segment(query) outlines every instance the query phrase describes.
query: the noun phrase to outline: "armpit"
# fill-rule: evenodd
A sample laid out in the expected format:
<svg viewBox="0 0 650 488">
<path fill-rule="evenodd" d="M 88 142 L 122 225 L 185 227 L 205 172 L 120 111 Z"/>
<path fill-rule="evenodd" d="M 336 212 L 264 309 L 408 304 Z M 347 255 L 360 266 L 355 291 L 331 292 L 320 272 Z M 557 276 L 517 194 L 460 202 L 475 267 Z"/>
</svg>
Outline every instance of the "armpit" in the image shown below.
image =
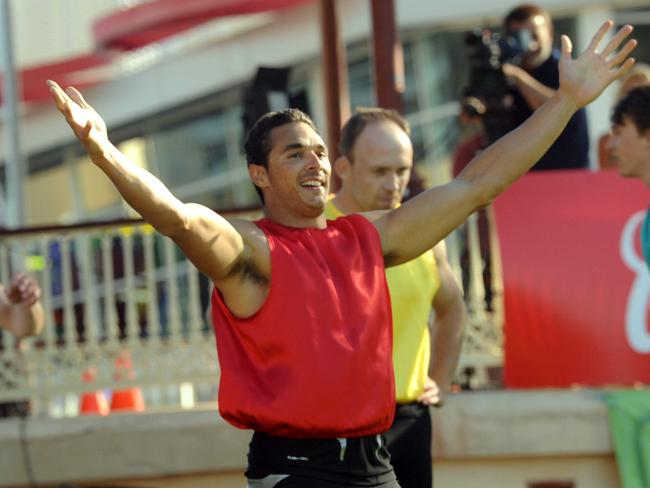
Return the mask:
<svg viewBox="0 0 650 488">
<path fill-rule="evenodd" d="M 270 281 L 268 277 L 261 273 L 257 266 L 255 264 L 252 259 L 244 258 L 240 258 L 233 266 L 228 274 L 228 278 L 234 277 L 238 277 L 242 280 L 247 280 L 261 286 L 268 285 Z"/>
</svg>

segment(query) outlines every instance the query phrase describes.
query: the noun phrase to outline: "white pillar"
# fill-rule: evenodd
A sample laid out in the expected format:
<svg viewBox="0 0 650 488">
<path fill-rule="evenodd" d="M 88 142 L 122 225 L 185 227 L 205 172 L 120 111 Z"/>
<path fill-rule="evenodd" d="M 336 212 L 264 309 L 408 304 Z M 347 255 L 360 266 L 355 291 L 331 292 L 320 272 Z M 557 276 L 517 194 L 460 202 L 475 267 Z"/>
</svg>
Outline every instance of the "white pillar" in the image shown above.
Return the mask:
<svg viewBox="0 0 650 488">
<path fill-rule="evenodd" d="M 591 169 L 596 169 L 598 166 L 598 140 L 602 134 L 609 130 L 609 117 L 617 89 L 617 83 L 614 83 L 597 99 L 592 102 L 587 108 L 587 116 L 589 129 Z M 579 12 L 576 18 L 576 39 L 572 39 L 574 46 L 574 57 L 578 56 L 589 44 L 592 37 L 605 20 L 613 18 L 614 13 L 609 7 L 593 7 Z"/>
<path fill-rule="evenodd" d="M 23 187 L 24 164 L 20 148 L 19 120 L 18 116 L 19 96 L 20 90 L 14 61 L 11 22 L 11 12 L 9 0 L 0 0 L 0 69 L 4 76 L 3 99 L 2 110 L 6 149 L 5 158 L 6 168 L 5 191 L 7 196 L 6 205 L 6 225 L 10 228 L 20 227 L 23 223 L 24 204 Z"/>
</svg>

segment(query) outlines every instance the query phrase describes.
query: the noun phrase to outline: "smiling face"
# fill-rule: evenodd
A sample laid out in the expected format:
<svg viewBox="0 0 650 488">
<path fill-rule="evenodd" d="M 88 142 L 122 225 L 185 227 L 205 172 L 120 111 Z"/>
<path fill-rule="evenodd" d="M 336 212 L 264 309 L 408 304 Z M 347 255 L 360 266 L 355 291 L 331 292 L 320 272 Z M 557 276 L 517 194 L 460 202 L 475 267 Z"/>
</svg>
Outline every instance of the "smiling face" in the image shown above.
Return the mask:
<svg viewBox="0 0 650 488">
<path fill-rule="evenodd" d="M 291 122 L 274 128 L 270 134 L 271 149 L 268 155 L 268 168 L 258 165 L 249 165 L 249 171 L 255 185 L 261 189 L 264 195 L 266 212 L 268 216 L 286 225 L 301 227 L 313 225 L 313 219 L 319 219 L 323 214 L 328 194 L 331 169 L 325 145 L 320 136 L 307 123 Z"/>
<path fill-rule="evenodd" d="M 621 176 L 641 178 L 650 187 L 650 130 L 640 131 L 634 123 L 628 118 L 624 118 L 622 124 L 614 124 L 612 128 L 612 133 L 607 144 L 607 148 Z"/>
<path fill-rule="evenodd" d="M 342 179 L 342 188 L 338 194 L 336 203 L 340 210 L 346 213 L 388 209 L 393 208 L 399 204 L 408 183 L 412 167 L 413 149 L 408 135 L 395 122 L 388 120 L 380 120 L 368 123 L 356 140 L 349 156 L 340 158 L 337 162 L 337 173 Z"/>
</svg>

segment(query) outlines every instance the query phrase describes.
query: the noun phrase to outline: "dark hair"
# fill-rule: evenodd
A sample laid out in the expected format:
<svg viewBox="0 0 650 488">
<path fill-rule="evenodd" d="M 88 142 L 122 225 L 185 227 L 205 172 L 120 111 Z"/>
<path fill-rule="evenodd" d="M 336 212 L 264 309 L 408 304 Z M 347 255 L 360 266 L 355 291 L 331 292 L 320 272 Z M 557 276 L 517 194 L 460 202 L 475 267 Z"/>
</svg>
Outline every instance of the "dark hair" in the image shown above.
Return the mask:
<svg viewBox="0 0 650 488">
<path fill-rule="evenodd" d="M 539 15 L 543 16 L 550 25 L 552 25 L 552 20 L 549 12 L 534 4 L 521 4 L 510 11 L 504 19 L 503 25 L 505 32 L 510 32 L 512 23 L 523 23 L 534 17 Z"/>
<path fill-rule="evenodd" d="M 638 87 L 633 89 L 617 103 L 612 112 L 611 121 L 614 125 L 623 125 L 626 119 L 633 122 L 640 134 L 650 129 L 650 85 Z"/>
<path fill-rule="evenodd" d="M 303 112 L 297 109 L 290 108 L 275 112 L 269 112 L 260 117 L 251 128 L 247 135 L 244 147 L 247 165 L 255 164 L 268 168 L 268 156 L 272 148 L 271 133 L 273 129 L 289 123 L 305 123 L 316 132 L 318 131 L 315 125 L 309 116 Z M 263 204 L 264 202 L 263 194 L 259 187 L 255 186 L 256 191 Z"/>
<path fill-rule="evenodd" d="M 352 152 L 355 144 L 358 138 L 368 124 L 381 121 L 392 121 L 397 125 L 408 135 L 410 135 L 410 126 L 407 120 L 395 110 L 380 108 L 358 108 L 353 116 L 346 122 L 341 131 L 339 147 L 340 153 L 348 158 L 352 163 Z"/>
</svg>

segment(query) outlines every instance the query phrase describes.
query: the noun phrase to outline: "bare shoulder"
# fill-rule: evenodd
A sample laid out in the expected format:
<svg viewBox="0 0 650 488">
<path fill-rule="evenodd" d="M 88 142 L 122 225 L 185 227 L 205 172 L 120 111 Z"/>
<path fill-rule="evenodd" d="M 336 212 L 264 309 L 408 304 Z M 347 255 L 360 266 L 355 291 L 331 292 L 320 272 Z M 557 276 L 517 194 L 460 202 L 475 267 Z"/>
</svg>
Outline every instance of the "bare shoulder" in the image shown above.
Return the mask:
<svg viewBox="0 0 650 488">
<path fill-rule="evenodd" d="M 381 221 L 382 217 L 386 216 L 386 215 L 392 211 L 389 210 L 377 210 L 373 211 L 362 212 L 358 214 L 362 216 L 377 226 L 377 223 Z"/>
<path fill-rule="evenodd" d="M 268 249 L 268 243 L 265 233 L 252 221 L 241 218 L 228 218 L 227 220 L 230 224 L 241 236 L 245 243 L 255 249 L 260 248 L 264 248 Z"/>
</svg>

